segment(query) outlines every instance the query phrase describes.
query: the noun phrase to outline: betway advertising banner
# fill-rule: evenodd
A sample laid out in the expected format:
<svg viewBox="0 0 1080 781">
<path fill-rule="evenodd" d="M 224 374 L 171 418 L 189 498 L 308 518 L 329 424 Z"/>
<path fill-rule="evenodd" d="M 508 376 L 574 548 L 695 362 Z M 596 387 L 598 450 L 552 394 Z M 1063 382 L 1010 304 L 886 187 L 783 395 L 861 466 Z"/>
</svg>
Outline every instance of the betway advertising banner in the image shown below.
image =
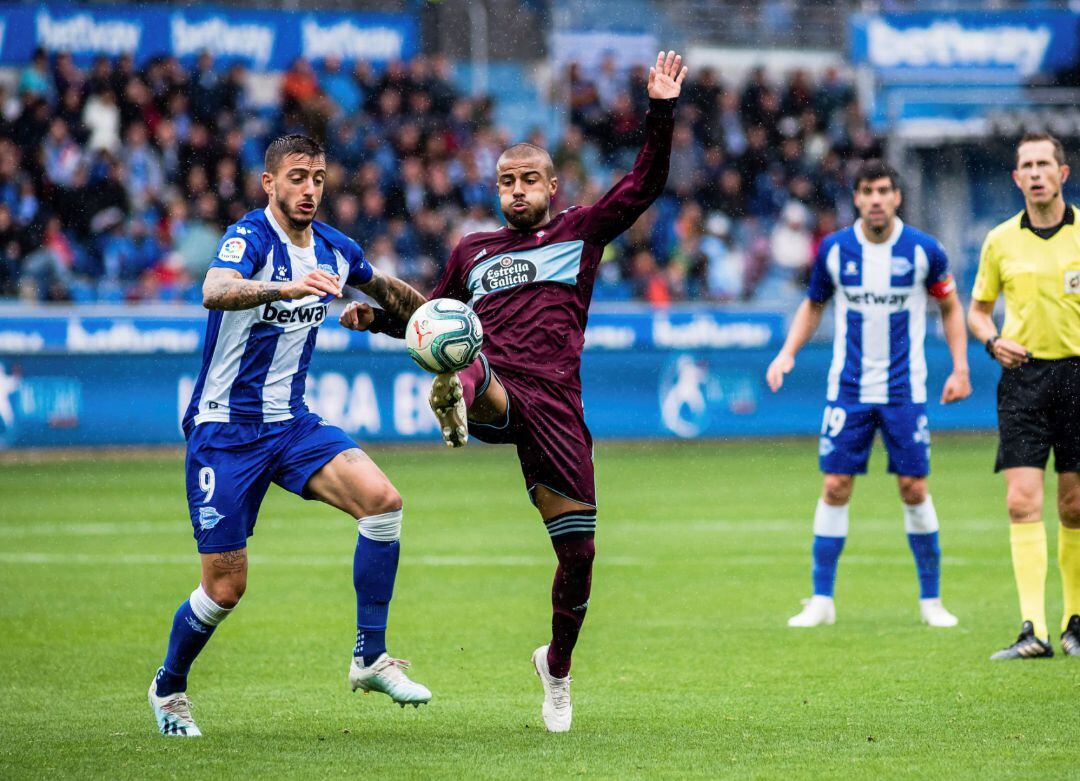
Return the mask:
<svg viewBox="0 0 1080 781">
<path fill-rule="evenodd" d="M 868 65 L 885 83 L 1019 85 L 1040 74 L 1050 74 L 1073 66 L 1080 56 L 1080 13 L 1068 10 L 1015 10 L 862 13 L 851 15 L 849 32 L 849 55 L 855 65 Z"/>
<path fill-rule="evenodd" d="M 780 394 L 772 394 L 763 375 L 782 338 L 781 316 L 696 311 L 670 313 L 630 312 L 593 315 L 583 362 L 584 403 L 587 422 L 597 438 L 683 438 L 791 435 L 814 435 L 820 430 L 826 377 L 832 348 L 816 343 L 805 348 Z M 67 446 L 182 444 L 180 423 L 199 370 L 201 335 L 173 320 L 116 322 L 116 318 L 71 317 L 62 330 L 21 331 L 0 317 L 0 334 L 7 349 L 0 357 L 0 448 Z M 439 435 L 426 401 L 432 377 L 415 367 L 396 339 L 378 348 L 348 340 L 365 336 L 326 325 L 307 380 L 306 397 L 311 408 L 360 442 L 439 442 Z M 970 355 L 975 395 L 960 404 L 946 407 L 930 403 L 931 429 L 986 429 L 995 426 L 996 367 L 976 345 Z M 931 394 L 938 392 L 950 368 L 948 349 L 933 337 L 927 347 Z M 33 349 L 13 352 L 17 339 Z"/>
<path fill-rule="evenodd" d="M 408 14 L 313 11 L 250 10 L 203 5 L 183 6 L 97 5 L 87 6 L 48 3 L 32 5 L 0 4 L 0 65 L 25 65 L 37 46 L 52 52 L 67 52 L 83 64 L 98 56 L 114 57 L 131 53 L 139 64 L 156 56 L 177 56 L 187 62 L 205 50 L 223 62 L 239 61 L 255 69 L 284 70 L 299 56 L 315 61 L 332 55 L 348 62 L 360 59 L 378 63 L 409 58 L 417 53 L 418 41 L 415 19 Z"/>
</svg>

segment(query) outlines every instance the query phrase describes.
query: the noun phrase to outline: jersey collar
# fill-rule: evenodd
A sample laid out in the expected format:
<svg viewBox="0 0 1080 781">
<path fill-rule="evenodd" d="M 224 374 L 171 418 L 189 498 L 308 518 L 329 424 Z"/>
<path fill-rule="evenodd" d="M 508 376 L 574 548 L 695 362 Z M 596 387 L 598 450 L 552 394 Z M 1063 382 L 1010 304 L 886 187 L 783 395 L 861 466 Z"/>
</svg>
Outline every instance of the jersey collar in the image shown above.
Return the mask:
<svg viewBox="0 0 1080 781">
<path fill-rule="evenodd" d="M 856 220 L 853 227 L 856 237 L 860 244 L 867 244 L 879 246 L 891 246 L 897 242 L 904 228 L 904 224 L 899 217 L 894 217 L 894 224 L 892 232 L 884 243 L 870 242 L 863 230 L 861 218 Z"/>
<path fill-rule="evenodd" d="M 1065 225 L 1074 224 L 1076 219 L 1074 209 L 1070 204 L 1066 203 L 1066 207 L 1064 212 L 1062 221 L 1057 225 L 1046 228 L 1036 228 L 1032 226 L 1026 209 L 1022 212 L 1020 224 L 1021 230 L 1026 229 L 1042 239 L 1050 239 L 1060 231 Z"/>
<path fill-rule="evenodd" d="M 282 243 L 302 252 L 312 252 L 314 248 L 314 232 L 312 238 L 312 244 L 307 247 L 299 247 L 292 242 L 288 235 L 276 220 L 268 204 L 264 209 L 264 213 L 270 226 Z"/>
</svg>

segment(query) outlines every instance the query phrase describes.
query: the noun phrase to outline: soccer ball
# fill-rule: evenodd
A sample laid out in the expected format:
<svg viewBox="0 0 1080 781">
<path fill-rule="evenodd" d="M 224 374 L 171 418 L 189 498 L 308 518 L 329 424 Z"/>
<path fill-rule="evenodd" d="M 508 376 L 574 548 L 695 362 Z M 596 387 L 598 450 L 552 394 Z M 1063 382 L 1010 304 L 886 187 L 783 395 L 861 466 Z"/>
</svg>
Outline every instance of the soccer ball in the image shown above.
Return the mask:
<svg viewBox="0 0 1080 781">
<path fill-rule="evenodd" d="M 482 348 L 483 330 L 479 319 L 469 306 L 455 299 L 441 298 L 428 301 L 414 312 L 407 325 L 406 342 L 408 353 L 419 366 L 432 373 L 439 373 L 459 371 L 470 365 L 476 358 Z"/>
</svg>

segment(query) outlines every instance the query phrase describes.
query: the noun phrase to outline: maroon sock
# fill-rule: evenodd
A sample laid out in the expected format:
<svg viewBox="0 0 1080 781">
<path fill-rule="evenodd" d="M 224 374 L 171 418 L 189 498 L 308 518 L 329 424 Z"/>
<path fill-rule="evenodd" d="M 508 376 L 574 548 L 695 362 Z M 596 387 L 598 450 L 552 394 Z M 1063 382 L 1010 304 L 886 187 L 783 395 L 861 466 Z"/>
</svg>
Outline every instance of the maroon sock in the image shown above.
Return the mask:
<svg viewBox="0 0 1080 781">
<path fill-rule="evenodd" d="M 550 674 L 561 679 L 570 673 L 571 656 L 587 611 L 591 587 L 591 575 L 595 549 L 593 534 L 591 531 L 574 531 L 552 536 L 552 542 L 559 562 L 552 588 L 552 637 L 547 657 Z M 595 528 L 595 511 L 564 514 L 546 523 L 550 530 L 555 523 L 561 523 L 564 528 L 578 526 Z"/>
<path fill-rule="evenodd" d="M 490 374 L 486 357 L 481 353 L 473 363 L 458 373 L 458 378 L 462 384 L 464 401 L 467 409 L 471 407 L 477 395 L 481 395 L 485 392 L 490 381 Z"/>
</svg>

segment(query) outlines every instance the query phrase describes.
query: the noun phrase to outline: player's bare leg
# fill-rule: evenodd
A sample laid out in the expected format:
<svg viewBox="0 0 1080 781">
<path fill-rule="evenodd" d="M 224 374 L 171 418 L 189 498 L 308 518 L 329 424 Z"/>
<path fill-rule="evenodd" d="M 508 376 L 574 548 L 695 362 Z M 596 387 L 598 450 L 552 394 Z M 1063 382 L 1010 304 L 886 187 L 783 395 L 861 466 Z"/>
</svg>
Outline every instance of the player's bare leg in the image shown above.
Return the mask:
<svg viewBox="0 0 1080 781">
<path fill-rule="evenodd" d="M 313 475 L 305 486 L 308 493 L 358 520 L 358 537 L 354 556 L 353 577 L 357 600 L 357 638 L 347 679 L 354 690 L 383 692 L 401 706 L 412 704 L 416 707 L 431 700 L 431 691 L 404 675 L 410 663 L 388 656 L 385 638 L 388 615 L 399 559 L 403 501 L 389 479 L 367 455 L 357 448 L 341 452 Z"/>
<path fill-rule="evenodd" d="M 941 555 L 938 537 L 939 523 L 935 507 L 928 491 L 927 478 L 923 476 L 907 476 L 899 475 L 897 479 L 900 496 L 903 504 L 905 530 L 915 562 L 920 588 L 919 604 L 922 621 L 932 627 L 952 627 L 958 625 L 958 619 L 944 607 L 940 594 L 940 563 Z"/>
<path fill-rule="evenodd" d="M 186 693 L 188 671 L 216 628 L 238 603 L 246 588 L 247 574 L 247 549 L 201 554 L 201 581 L 199 586 L 176 612 L 165 661 L 150 685 L 148 699 L 159 731 L 166 736 L 198 737 L 202 735 L 191 714 L 192 704 Z"/>
<path fill-rule="evenodd" d="M 813 566 L 812 576 L 813 596 L 804 602 L 804 607 L 802 611 L 788 620 L 788 626 L 803 628 L 835 624 L 836 613 L 833 596 L 838 562 L 845 543 L 848 530 L 848 507 L 854 486 L 854 475 L 829 473 L 825 475 L 821 497 L 818 502 L 814 517 Z"/>
<path fill-rule="evenodd" d="M 552 587 L 552 639 L 549 645 L 542 646 L 533 653 L 532 662 L 544 689 L 542 715 L 547 729 L 552 732 L 564 732 L 570 729 L 572 718 L 572 704 L 570 696 L 570 672 L 571 656 L 587 611 L 591 586 L 592 565 L 595 555 L 595 508 L 567 498 L 543 486 L 534 486 L 533 498 L 549 532 L 559 562 Z"/>
</svg>

